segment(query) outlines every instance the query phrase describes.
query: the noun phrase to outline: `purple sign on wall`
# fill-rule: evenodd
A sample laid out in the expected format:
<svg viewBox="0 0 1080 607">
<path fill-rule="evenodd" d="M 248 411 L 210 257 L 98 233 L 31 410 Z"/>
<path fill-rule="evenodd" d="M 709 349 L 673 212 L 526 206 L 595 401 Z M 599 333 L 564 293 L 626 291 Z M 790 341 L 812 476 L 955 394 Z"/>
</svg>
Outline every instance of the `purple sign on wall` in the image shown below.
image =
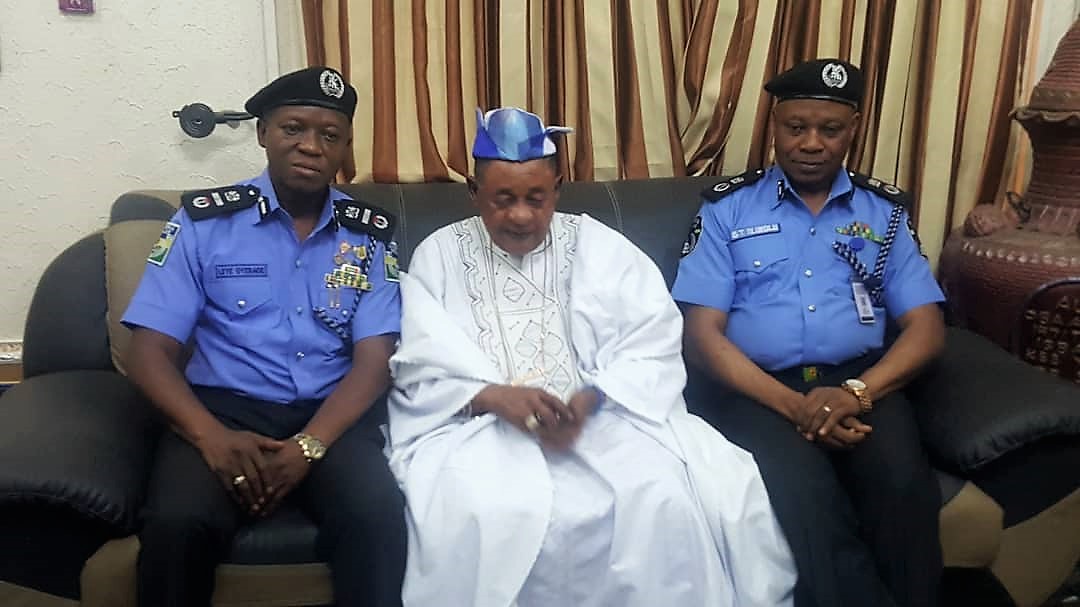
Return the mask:
<svg viewBox="0 0 1080 607">
<path fill-rule="evenodd" d="M 93 0 L 59 0 L 59 11 L 66 13 L 89 14 L 94 13 Z"/>
</svg>

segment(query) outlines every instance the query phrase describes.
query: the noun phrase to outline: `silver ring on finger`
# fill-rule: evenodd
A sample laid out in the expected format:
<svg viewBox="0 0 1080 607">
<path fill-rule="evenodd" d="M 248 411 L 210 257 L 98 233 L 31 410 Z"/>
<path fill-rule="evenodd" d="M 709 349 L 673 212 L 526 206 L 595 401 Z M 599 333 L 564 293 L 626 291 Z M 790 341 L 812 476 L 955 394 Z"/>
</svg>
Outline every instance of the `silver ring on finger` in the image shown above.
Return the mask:
<svg viewBox="0 0 1080 607">
<path fill-rule="evenodd" d="M 235 486 L 239 486 L 245 483 L 247 479 L 245 475 L 241 474 L 236 476 L 232 479 L 232 484 Z"/>
<path fill-rule="evenodd" d="M 530 432 L 535 433 L 539 430 L 541 424 L 539 416 L 534 412 L 525 418 L 524 422 L 525 426 Z"/>
<path fill-rule="evenodd" d="M 822 409 L 828 414 L 831 414 L 833 410 L 830 406 L 826 404 L 827 405 L 823 405 Z"/>
</svg>

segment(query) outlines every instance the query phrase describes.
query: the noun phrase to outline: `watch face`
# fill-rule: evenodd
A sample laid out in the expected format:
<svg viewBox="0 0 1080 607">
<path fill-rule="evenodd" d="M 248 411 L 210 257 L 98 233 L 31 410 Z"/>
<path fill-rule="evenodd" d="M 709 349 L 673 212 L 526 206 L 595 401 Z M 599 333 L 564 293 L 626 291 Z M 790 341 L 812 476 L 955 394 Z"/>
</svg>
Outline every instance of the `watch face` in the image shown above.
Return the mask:
<svg viewBox="0 0 1080 607">
<path fill-rule="evenodd" d="M 866 389 L 865 383 L 860 380 L 856 379 L 847 379 L 844 383 L 852 389 L 861 391 Z"/>
<path fill-rule="evenodd" d="M 311 459 L 319 459 L 325 454 L 325 447 L 318 441 L 314 439 L 308 439 L 306 442 L 306 448 L 309 452 Z"/>
</svg>

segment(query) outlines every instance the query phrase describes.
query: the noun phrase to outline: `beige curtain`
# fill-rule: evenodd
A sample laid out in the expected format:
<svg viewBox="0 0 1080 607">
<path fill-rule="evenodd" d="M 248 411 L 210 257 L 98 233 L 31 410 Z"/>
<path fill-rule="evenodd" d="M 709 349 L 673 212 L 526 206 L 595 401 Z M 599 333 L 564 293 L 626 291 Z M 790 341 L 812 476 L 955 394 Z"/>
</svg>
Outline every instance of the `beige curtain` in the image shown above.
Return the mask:
<svg viewBox="0 0 1080 607">
<path fill-rule="evenodd" d="M 771 162 L 770 100 L 761 87 L 771 76 L 803 59 L 836 55 L 863 67 L 868 80 L 863 129 L 850 155 L 849 165 L 913 192 L 918 202 L 916 216 L 928 257 L 935 261 L 946 233 L 978 202 L 996 200 L 1013 174 L 1010 161 L 1022 136 L 1007 115 L 1017 105 L 1031 13 L 1030 0 L 369 0 L 297 0 L 302 6 L 309 63 L 338 66 L 359 91 L 353 161 L 345 176 L 349 180 L 391 182 L 461 180 L 468 171 L 475 109 L 514 104 L 539 113 L 547 122 L 576 128 L 560 149 L 565 173 L 572 180 L 626 179 L 697 174 L 733 174 Z"/>
</svg>

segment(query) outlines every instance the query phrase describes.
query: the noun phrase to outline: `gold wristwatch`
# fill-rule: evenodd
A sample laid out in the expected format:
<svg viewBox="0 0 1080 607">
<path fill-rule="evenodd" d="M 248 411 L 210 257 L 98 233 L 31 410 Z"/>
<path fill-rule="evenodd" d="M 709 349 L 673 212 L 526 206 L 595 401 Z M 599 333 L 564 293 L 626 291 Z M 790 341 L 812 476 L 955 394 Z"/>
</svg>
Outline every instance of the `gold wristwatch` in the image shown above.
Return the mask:
<svg viewBox="0 0 1080 607">
<path fill-rule="evenodd" d="M 298 443 L 302 450 L 304 456 L 310 464 L 311 463 L 322 459 L 326 452 L 326 447 L 320 440 L 310 435 L 302 433 L 297 433 L 291 438 Z"/>
<path fill-rule="evenodd" d="M 859 402 L 861 413 L 867 413 L 871 411 L 874 405 L 867 392 L 867 385 L 861 380 L 852 378 L 844 381 L 841 385 L 843 389 L 856 397 Z"/>
</svg>

